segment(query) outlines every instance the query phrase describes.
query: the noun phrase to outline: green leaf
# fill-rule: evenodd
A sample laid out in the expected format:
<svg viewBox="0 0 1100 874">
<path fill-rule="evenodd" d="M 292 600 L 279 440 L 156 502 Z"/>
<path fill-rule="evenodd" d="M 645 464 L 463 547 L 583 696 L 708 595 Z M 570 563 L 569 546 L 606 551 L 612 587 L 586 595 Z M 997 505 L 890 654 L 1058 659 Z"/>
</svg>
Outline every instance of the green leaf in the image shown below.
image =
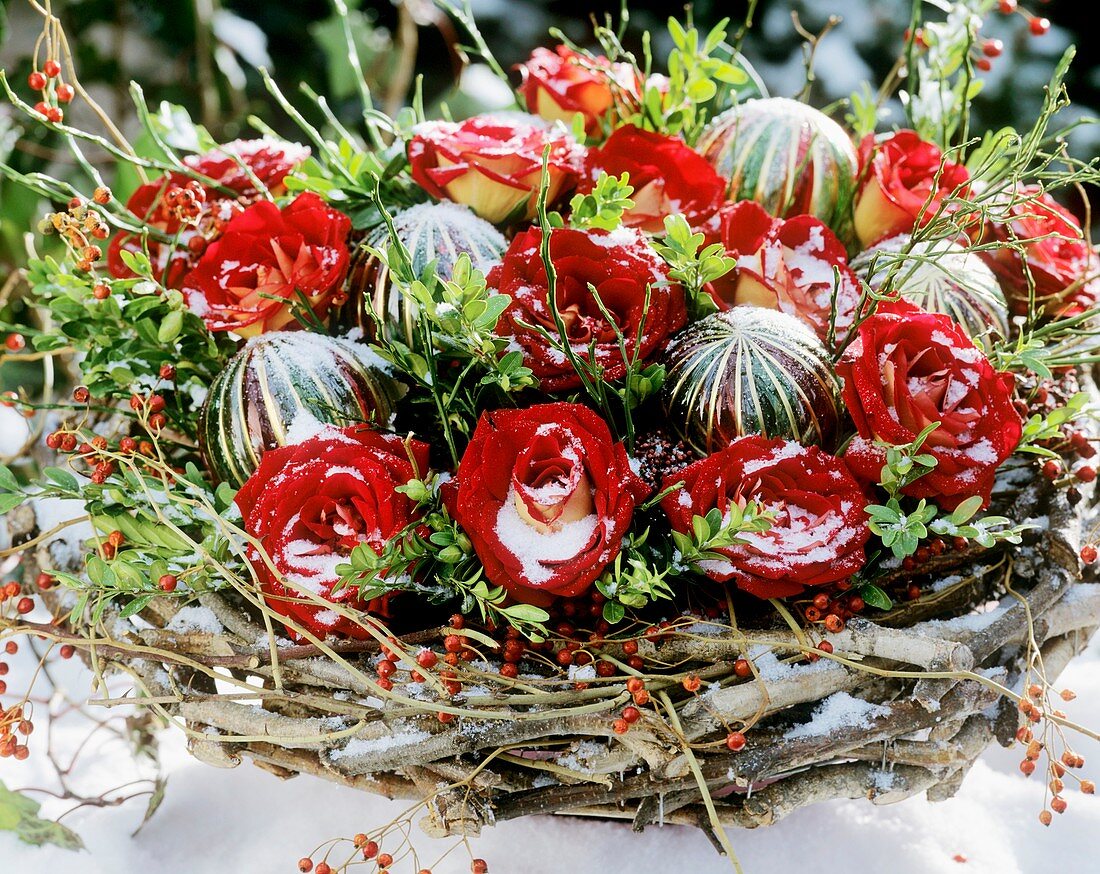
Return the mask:
<svg viewBox="0 0 1100 874">
<path fill-rule="evenodd" d="M 874 584 L 868 583 L 859 588 L 859 594 L 863 599 L 866 604 L 881 610 L 887 611 L 893 608 L 893 602 L 886 592 Z"/>
<path fill-rule="evenodd" d="M 626 611 L 624 606 L 620 602 L 608 600 L 604 603 L 602 613 L 604 620 L 613 625 L 619 623 L 624 619 Z"/>
<path fill-rule="evenodd" d="M 39 817 L 40 804 L 24 795 L 10 790 L 0 780 L 0 830 L 11 831 L 23 842 L 35 846 L 52 844 L 65 849 L 75 851 L 85 849 L 81 839 L 76 833 L 59 823 Z"/>
<path fill-rule="evenodd" d="M 502 612 L 509 617 L 523 622 L 540 623 L 549 621 L 550 617 L 546 611 L 532 605 L 524 604 L 515 604 L 504 609 Z"/>
<path fill-rule="evenodd" d="M 951 514 L 950 518 L 953 523 L 957 525 L 961 525 L 969 521 L 984 503 L 982 496 L 974 495 L 962 501 Z"/>
</svg>

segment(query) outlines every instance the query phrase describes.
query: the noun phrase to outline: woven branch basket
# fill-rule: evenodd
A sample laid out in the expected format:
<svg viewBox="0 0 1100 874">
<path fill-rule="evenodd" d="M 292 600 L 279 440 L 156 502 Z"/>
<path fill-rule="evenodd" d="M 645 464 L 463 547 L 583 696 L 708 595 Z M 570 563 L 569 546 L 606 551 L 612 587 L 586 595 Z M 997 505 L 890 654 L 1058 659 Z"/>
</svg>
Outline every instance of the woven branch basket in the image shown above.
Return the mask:
<svg viewBox="0 0 1100 874">
<path fill-rule="evenodd" d="M 714 823 L 749 827 L 771 824 L 800 807 L 826 799 L 863 797 L 886 804 L 925 791 L 931 801 L 952 796 L 976 758 L 994 739 L 1012 745 L 1021 718 L 1017 703 L 993 684 L 1017 689 L 1038 674 L 1049 687 L 1100 625 L 1100 585 L 1083 579 L 1078 558 L 1082 531 L 1092 526 L 1095 506 L 1091 488 L 1073 508 L 1063 491 L 1035 475 L 1035 464 L 1016 458 L 999 472 L 992 510 L 1018 520 L 1046 521 L 1021 547 L 945 553 L 921 569 L 922 596 L 881 615 L 879 623 L 854 617 L 842 632 L 821 637 L 786 627 L 735 630 L 726 622 L 679 622 L 657 641 L 638 639 L 652 703 L 626 734 L 614 733 L 613 719 L 630 699 L 626 672 L 611 678 L 586 678 L 587 688 L 576 690 L 577 674 L 504 680 L 495 665 L 476 660 L 457 668 L 464 688 L 452 698 L 431 681 L 409 684 L 419 647 L 439 647 L 449 628 L 429 629 L 400 638 L 394 690 L 406 700 L 383 699 L 374 683 L 379 642 L 334 643 L 325 653 L 312 645 L 271 645 L 266 622 L 234 592 L 199 596 L 223 627 L 217 632 L 196 630 L 168 599 L 155 600 L 134 620 L 105 615 L 100 638 L 64 625 L 27 628 L 77 645 L 99 672 L 127 672 L 144 697 L 133 699 L 185 725 L 195 757 L 216 767 L 236 767 L 245 758 L 282 777 L 308 774 L 393 798 L 423 801 L 420 827 L 433 836 L 476 834 L 485 825 L 530 814 L 555 813 L 631 820 L 637 831 L 656 821 L 698 825 L 719 845 Z M 9 513 L 6 525 L 15 544 L 37 537 L 33 506 Z M 72 552 L 43 541 L 26 563 L 59 570 Z M 732 753 L 724 742 L 729 730 L 751 724 L 746 748 Z M 606 643 L 594 655 L 625 662 L 621 644 Z M 754 675 L 742 680 L 733 669 L 740 656 L 753 660 Z M 65 615 L 64 594 L 55 590 L 46 595 L 57 615 Z M 690 695 L 681 681 L 694 674 L 703 686 Z M 811 652 L 822 638 L 833 644 L 832 655 Z M 459 715 L 446 725 L 436 715 L 442 707 Z M 241 682 L 263 692 L 239 695 Z"/>
</svg>

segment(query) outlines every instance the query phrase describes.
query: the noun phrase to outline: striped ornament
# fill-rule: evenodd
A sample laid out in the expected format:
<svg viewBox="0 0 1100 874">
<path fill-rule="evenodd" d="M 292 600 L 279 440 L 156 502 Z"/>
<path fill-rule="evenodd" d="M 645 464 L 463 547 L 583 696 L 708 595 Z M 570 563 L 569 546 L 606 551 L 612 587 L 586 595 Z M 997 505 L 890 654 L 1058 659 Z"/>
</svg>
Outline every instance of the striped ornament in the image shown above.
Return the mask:
<svg viewBox="0 0 1100 874">
<path fill-rule="evenodd" d="M 857 155 L 849 136 L 836 122 L 814 108 L 788 98 L 765 98 L 747 101 L 724 112 L 711 121 L 695 147 L 729 183 L 729 200 L 754 200 L 775 216 L 783 218 L 804 214 L 816 215 L 843 238 L 850 233 L 852 203 L 858 171 Z"/>
<path fill-rule="evenodd" d="M 418 204 L 394 214 L 393 221 L 396 234 L 411 255 L 414 270 L 419 275 L 435 259 L 437 276 L 449 279 L 460 254 L 468 254 L 474 267 L 484 272 L 500 260 L 507 245 L 505 238 L 494 226 L 480 218 L 467 207 L 451 202 Z M 358 328 L 368 337 L 377 337 L 377 325 L 381 323 L 384 339 L 412 344 L 418 314 L 415 302 L 404 295 L 391 279 L 389 268 L 366 247 L 386 251 L 390 244 L 389 230 L 384 224 L 373 230 L 352 254 L 351 264 L 345 286 L 349 299 L 333 321 L 339 330 Z"/>
<path fill-rule="evenodd" d="M 306 425 L 317 422 L 343 426 L 366 421 L 387 425 L 400 396 L 399 384 L 367 362 L 368 349 L 354 343 L 304 331 L 265 333 L 251 340 L 213 381 L 200 416 L 199 437 L 205 463 L 216 478 L 239 488 L 257 467 L 263 451 L 287 444 L 292 424 L 303 414 Z"/>
<path fill-rule="evenodd" d="M 947 240 L 915 243 L 905 256 L 899 255 L 910 240 L 909 235 L 898 235 L 877 244 L 854 258 L 850 265 L 873 290 L 880 291 L 889 276 L 894 276 L 890 287 L 906 300 L 929 311 L 949 315 L 973 338 L 989 335 L 1007 338 L 1009 334 L 1009 313 L 1006 298 L 994 273 L 978 256 Z"/>
<path fill-rule="evenodd" d="M 839 385 L 827 351 L 811 329 L 799 319 L 781 312 L 752 306 L 740 306 L 707 317 L 689 326 L 673 339 L 663 358 L 668 373 L 662 389 L 662 400 L 669 422 L 697 452 L 705 455 L 725 447 L 734 438 L 750 434 L 794 440 L 806 445 L 832 446 L 839 426 Z"/>
</svg>

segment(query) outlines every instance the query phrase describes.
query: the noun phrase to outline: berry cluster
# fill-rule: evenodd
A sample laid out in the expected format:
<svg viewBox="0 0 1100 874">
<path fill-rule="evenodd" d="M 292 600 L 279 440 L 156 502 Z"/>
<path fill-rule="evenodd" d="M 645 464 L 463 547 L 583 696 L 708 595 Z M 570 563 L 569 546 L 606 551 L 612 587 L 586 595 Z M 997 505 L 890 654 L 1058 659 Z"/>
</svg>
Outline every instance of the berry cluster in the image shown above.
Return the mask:
<svg viewBox="0 0 1100 874">
<path fill-rule="evenodd" d="M 82 198 L 74 197 L 68 203 L 67 210 L 48 214 L 39 224 L 39 230 L 44 234 L 58 233 L 74 254 L 78 269 L 83 272 L 91 272 L 103 256 L 103 252 L 97 241 L 105 240 L 110 235 L 110 229 L 100 212 Z M 112 196 L 109 189 L 100 187 L 95 190 L 92 200 L 95 205 L 103 206 L 110 202 Z"/>
<path fill-rule="evenodd" d="M 359 833 L 352 838 L 352 843 L 365 861 L 373 861 L 377 867 L 378 874 L 389 874 L 394 861 L 393 854 L 382 852 L 379 840 L 372 839 L 365 834 Z M 343 870 L 347 865 L 335 870 L 326 860 L 315 863 L 312 858 L 307 856 L 300 859 L 297 864 L 298 871 L 304 874 L 335 874 L 336 870 Z M 471 860 L 470 868 L 471 874 L 488 874 L 489 870 L 488 863 L 484 859 L 476 858 Z M 432 874 L 431 868 L 419 868 L 416 874 Z"/>
<path fill-rule="evenodd" d="M 73 86 L 61 80 L 62 66 L 55 59 L 47 59 L 40 70 L 34 70 L 28 77 L 28 87 L 41 95 L 33 110 L 50 122 L 57 124 L 63 121 L 64 113 L 60 105 L 69 103 L 75 98 L 75 90 Z"/>
</svg>

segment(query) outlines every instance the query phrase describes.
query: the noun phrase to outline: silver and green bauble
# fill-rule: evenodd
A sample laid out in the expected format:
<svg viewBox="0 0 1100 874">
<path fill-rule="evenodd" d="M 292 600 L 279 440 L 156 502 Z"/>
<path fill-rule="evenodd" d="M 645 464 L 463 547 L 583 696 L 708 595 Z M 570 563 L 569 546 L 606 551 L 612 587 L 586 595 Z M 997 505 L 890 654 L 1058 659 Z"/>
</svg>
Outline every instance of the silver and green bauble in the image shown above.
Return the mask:
<svg viewBox="0 0 1100 874">
<path fill-rule="evenodd" d="M 662 400 L 669 422 L 696 451 L 706 455 L 724 447 L 735 438 L 753 433 L 831 448 L 836 438 L 839 416 L 839 385 L 827 351 L 810 327 L 797 318 L 778 311 L 741 305 L 695 322 L 675 337 L 662 358 L 668 372 L 662 390 Z"/>
<path fill-rule="evenodd" d="M 881 242 L 854 258 L 850 265 L 873 290 L 882 292 L 889 280 L 889 288 L 910 302 L 926 310 L 951 316 L 971 338 L 990 335 L 1007 338 L 1009 330 L 1009 312 L 1005 296 L 992 270 L 976 255 L 949 241 L 917 242 L 906 249 L 910 242 L 909 235 L 899 235 Z"/>
<path fill-rule="evenodd" d="M 264 451 L 286 444 L 295 420 L 342 426 L 363 422 L 387 425 L 401 393 L 399 384 L 368 361 L 369 350 L 351 342 L 304 331 L 265 333 L 249 341 L 212 383 L 200 416 L 199 439 L 206 465 L 218 480 L 240 487 L 255 470 Z"/>
<path fill-rule="evenodd" d="M 434 260 L 436 275 L 449 280 L 460 255 L 467 254 L 476 269 L 486 272 L 502 257 L 508 243 L 496 228 L 462 205 L 449 202 L 418 204 L 393 214 L 394 233 L 409 252 L 417 277 Z M 387 225 L 381 225 L 369 233 L 352 255 L 351 264 L 345 286 L 348 300 L 336 316 L 334 324 L 341 329 L 359 328 L 366 337 L 377 337 L 379 325 L 385 338 L 410 344 L 414 335 L 418 312 L 415 302 L 402 293 L 393 281 L 388 267 L 372 250 L 385 252 L 392 243 Z"/>
<path fill-rule="evenodd" d="M 834 120 L 808 105 L 786 98 L 764 98 L 747 101 L 722 113 L 710 122 L 695 147 L 729 183 L 729 200 L 753 200 L 778 217 L 808 214 L 818 217 L 844 237 L 851 221 L 851 208 L 858 171 L 857 155 L 849 136 Z"/>
</svg>

